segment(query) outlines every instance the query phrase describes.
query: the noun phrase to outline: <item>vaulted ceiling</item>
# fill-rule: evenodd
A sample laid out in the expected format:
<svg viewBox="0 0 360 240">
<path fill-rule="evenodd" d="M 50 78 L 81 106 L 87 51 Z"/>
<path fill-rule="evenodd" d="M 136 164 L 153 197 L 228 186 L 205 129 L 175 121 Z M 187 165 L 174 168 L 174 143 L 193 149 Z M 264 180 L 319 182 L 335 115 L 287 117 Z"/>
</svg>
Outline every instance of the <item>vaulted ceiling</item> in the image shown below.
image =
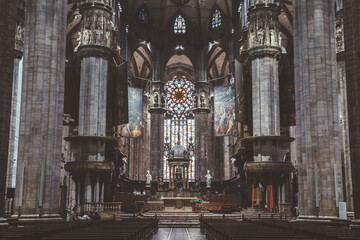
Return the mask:
<svg viewBox="0 0 360 240">
<path fill-rule="evenodd" d="M 223 15 L 231 16 L 232 12 L 232 0 L 200 0 L 178 1 L 181 2 L 185 2 L 185 4 L 175 4 L 176 0 L 131 0 L 129 7 L 130 13 L 135 19 L 139 9 L 144 6 L 149 9 L 150 19 L 153 25 L 162 26 L 166 26 L 172 22 L 176 14 L 180 12 L 184 13 L 185 16 L 192 26 L 199 29 L 209 28 L 210 26 L 212 14 L 216 7 L 221 11 Z"/>
</svg>

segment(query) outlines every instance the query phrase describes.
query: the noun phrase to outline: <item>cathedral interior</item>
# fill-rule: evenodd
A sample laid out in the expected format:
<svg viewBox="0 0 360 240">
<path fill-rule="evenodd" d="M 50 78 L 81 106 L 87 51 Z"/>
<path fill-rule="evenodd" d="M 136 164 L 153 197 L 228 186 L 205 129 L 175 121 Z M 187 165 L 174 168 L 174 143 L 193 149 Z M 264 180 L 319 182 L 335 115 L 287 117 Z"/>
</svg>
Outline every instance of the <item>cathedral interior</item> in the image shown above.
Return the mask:
<svg viewBox="0 0 360 240">
<path fill-rule="evenodd" d="M 51 0 L 0 0 L 0 237 L 25 239 L 19 225 L 28 229 L 28 236 L 38 239 L 68 239 L 79 234 L 90 239 L 141 239 L 233 239 L 238 236 L 265 238 L 273 231 L 277 239 L 343 239 L 360 239 L 360 217 L 360 163 L 360 1 L 353 0 Z M 82 221 L 85 215 L 95 219 Z M 36 226 L 44 226 L 43 230 L 37 230 Z M 101 233 L 103 238 L 95 238 Z"/>
</svg>

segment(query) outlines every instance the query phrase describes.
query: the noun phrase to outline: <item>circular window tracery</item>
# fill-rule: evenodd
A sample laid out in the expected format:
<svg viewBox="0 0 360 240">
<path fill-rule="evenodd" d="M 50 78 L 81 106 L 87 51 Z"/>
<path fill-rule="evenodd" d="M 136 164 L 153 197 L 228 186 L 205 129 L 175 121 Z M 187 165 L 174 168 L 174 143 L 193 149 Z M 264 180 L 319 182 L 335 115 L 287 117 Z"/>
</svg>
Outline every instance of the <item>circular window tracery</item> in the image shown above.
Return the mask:
<svg viewBox="0 0 360 240">
<path fill-rule="evenodd" d="M 192 95 L 194 90 L 194 86 L 191 81 L 188 81 L 184 76 L 178 77 L 180 76 L 175 76 L 165 84 L 165 91 L 167 92 L 168 106 L 168 111 L 169 115 L 175 115 L 179 118 L 185 118 L 190 113 L 192 105 Z"/>
</svg>

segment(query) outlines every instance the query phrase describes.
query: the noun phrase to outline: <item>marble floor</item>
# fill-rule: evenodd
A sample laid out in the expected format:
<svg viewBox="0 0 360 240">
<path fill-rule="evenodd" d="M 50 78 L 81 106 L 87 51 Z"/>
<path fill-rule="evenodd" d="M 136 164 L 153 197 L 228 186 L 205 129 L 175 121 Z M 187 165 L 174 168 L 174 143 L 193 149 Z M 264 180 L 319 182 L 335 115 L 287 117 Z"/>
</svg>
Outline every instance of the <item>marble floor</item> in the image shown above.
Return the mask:
<svg viewBox="0 0 360 240">
<path fill-rule="evenodd" d="M 157 234 L 153 236 L 152 240 L 207 240 L 206 236 L 202 235 L 199 228 L 159 228 L 159 230 Z"/>
</svg>

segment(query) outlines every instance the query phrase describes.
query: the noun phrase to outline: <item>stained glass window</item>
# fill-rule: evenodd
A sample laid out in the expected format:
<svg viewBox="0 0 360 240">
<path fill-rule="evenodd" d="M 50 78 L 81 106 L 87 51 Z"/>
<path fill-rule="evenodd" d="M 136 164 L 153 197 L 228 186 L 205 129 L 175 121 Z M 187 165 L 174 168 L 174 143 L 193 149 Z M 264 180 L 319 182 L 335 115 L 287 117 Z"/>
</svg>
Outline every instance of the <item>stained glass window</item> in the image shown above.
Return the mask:
<svg viewBox="0 0 360 240">
<path fill-rule="evenodd" d="M 174 26 L 174 33 L 177 34 L 185 34 L 186 30 L 186 23 L 184 18 L 180 15 L 175 19 Z"/>
<path fill-rule="evenodd" d="M 221 12 L 217 9 L 216 9 L 213 14 L 212 21 L 212 28 L 217 28 L 221 26 Z"/>
<path fill-rule="evenodd" d="M 165 151 L 169 150 L 177 144 L 178 138 L 178 133 L 180 136 L 180 144 L 190 150 L 194 150 L 194 143 L 195 121 L 191 112 L 192 108 L 192 97 L 194 90 L 194 86 L 192 82 L 187 80 L 185 76 L 175 76 L 165 84 L 165 89 L 167 96 L 167 116 L 164 121 L 164 141 Z M 190 181 L 195 181 L 195 158 L 192 154 L 189 170 L 189 175 Z M 169 170 L 166 157 L 164 153 L 164 180 L 169 181 Z"/>
<path fill-rule="evenodd" d="M 144 10 L 146 9 L 142 9 L 139 11 L 139 15 L 138 16 L 141 23 L 147 24 L 148 22 L 148 16 L 146 11 Z"/>
</svg>

